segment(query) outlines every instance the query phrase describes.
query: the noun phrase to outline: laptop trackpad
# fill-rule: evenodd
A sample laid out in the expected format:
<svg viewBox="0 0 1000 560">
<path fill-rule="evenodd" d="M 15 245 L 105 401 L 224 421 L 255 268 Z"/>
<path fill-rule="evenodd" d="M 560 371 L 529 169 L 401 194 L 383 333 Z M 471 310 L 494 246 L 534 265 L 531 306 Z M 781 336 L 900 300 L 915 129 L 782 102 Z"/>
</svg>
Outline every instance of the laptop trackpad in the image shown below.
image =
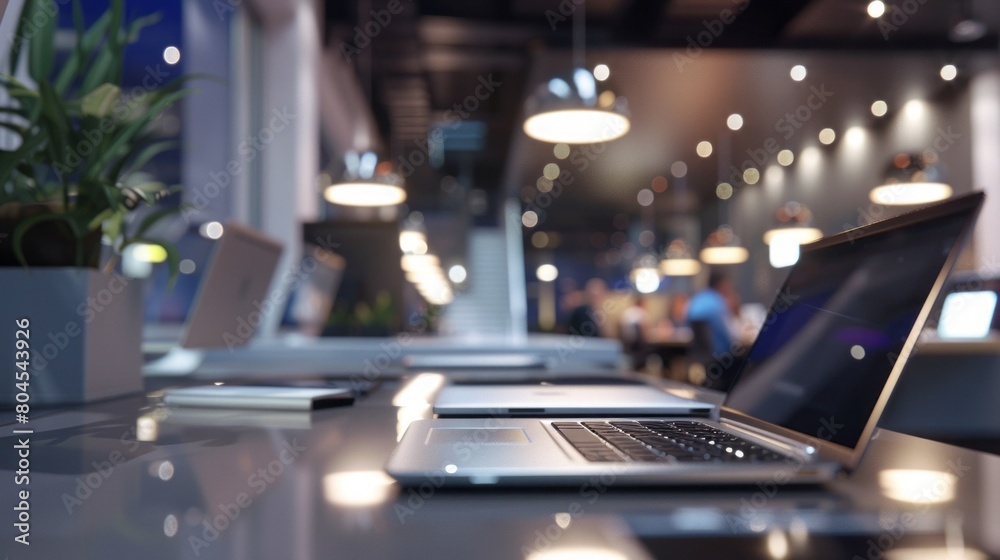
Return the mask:
<svg viewBox="0 0 1000 560">
<path fill-rule="evenodd" d="M 530 440 L 524 430 L 520 428 L 500 428 L 471 427 L 467 428 L 433 428 L 429 431 L 426 442 L 427 445 L 466 443 L 485 444 L 529 444 Z"/>
</svg>

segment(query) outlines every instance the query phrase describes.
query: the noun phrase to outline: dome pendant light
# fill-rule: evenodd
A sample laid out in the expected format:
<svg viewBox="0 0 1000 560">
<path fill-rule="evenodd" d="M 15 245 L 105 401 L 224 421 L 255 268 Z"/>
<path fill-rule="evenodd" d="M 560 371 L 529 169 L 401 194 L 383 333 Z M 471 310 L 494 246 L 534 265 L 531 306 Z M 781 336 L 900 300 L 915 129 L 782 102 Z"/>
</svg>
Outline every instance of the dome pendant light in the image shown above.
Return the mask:
<svg viewBox="0 0 1000 560">
<path fill-rule="evenodd" d="M 870 200 L 878 204 L 889 205 L 913 205 L 931 203 L 949 198 L 953 192 L 951 186 L 942 180 L 942 172 L 937 162 L 937 154 L 929 150 L 921 154 L 911 154 L 901 153 L 896 155 L 888 167 L 883 184 L 876 187 L 869 193 Z"/>
<path fill-rule="evenodd" d="M 664 258 L 659 262 L 659 269 L 662 275 L 676 277 L 697 275 L 701 270 L 701 262 L 693 257 L 689 251 L 685 242 L 681 239 L 676 239 L 669 244 L 664 254 Z"/>
<path fill-rule="evenodd" d="M 806 206 L 794 201 L 790 201 L 777 210 L 775 217 L 777 222 L 776 226 L 766 231 L 763 235 L 763 242 L 769 246 L 769 261 L 773 268 L 783 268 L 793 265 L 798 261 L 801 245 L 813 242 L 823 237 L 823 231 L 809 225 L 813 214 Z"/>
<path fill-rule="evenodd" d="M 583 31 L 585 4 L 581 4 L 574 13 L 573 28 L 573 50 L 574 66 L 568 74 L 556 76 L 538 86 L 526 102 L 525 108 L 528 115 L 523 125 L 524 132 L 531 138 L 550 143 L 581 144 L 605 142 L 619 138 L 630 130 L 630 122 L 624 97 L 616 95 L 604 81 L 608 71 L 604 67 L 601 82 L 585 66 Z"/>
<path fill-rule="evenodd" d="M 351 151 L 345 155 L 345 170 L 340 181 L 328 186 L 324 192 L 324 198 L 331 203 L 348 206 L 360 206 L 373 207 L 398 205 L 406 200 L 406 193 L 403 187 L 403 178 L 392 167 L 389 161 L 378 162 L 378 158 L 374 152 L 370 151 L 361 154 Z"/>
<path fill-rule="evenodd" d="M 741 241 L 733 232 L 732 228 L 727 225 L 723 225 L 709 235 L 699 255 L 702 262 L 710 265 L 729 264 L 738 264 L 747 261 L 749 257 L 749 251 L 741 245 Z"/>
</svg>

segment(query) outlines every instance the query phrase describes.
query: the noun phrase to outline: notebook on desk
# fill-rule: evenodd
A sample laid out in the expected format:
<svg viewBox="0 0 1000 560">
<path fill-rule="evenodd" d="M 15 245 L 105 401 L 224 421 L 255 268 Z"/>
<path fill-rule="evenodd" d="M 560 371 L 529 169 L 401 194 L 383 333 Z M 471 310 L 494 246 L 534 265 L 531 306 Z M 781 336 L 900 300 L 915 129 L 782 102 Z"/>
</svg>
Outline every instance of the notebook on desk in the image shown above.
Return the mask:
<svg viewBox="0 0 1000 560">
<path fill-rule="evenodd" d="M 752 484 L 771 480 L 781 484 L 822 482 L 854 467 L 860 459 L 896 383 L 982 205 L 984 195 L 975 193 L 803 245 L 800 260 L 791 270 L 715 421 L 678 418 L 509 419 L 505 418 L 419 420 L 410 425 L 386 466 L 388 473 L 405 484 L 416 485 L 432 480 L 438 485 L 581 485 L 597 477 L 611 476 L 617 484 Z"/>
</svg>

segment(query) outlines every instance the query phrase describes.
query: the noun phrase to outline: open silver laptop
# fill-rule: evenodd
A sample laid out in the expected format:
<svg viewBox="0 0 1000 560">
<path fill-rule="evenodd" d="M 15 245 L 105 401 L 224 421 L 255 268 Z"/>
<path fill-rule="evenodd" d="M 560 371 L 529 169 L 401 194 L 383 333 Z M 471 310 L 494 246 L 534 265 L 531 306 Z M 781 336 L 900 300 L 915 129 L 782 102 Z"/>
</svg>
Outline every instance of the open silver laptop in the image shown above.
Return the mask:
<svg viewBox="0 0 1000 560">
<path fill-rule="evenodd" d="M 265 308 L 283 303 L 268 291 L 283 250 L 282 244 L 249 227 L 229 221 L 224 227 L 224 232 L 214 248 L 208 270 L 199 287 L 197 295 L 184 327 L 179 346 L 171 346 L 164 356 L 144 366 L 144 373 L 151 375 L 186 375 L 192 373 L 201 363 L 204 349 L 225 348 L 232 349 L 247 344 L 264 320 Z"/>
<path fill-rule="evenodd" d="M 713 405 L 673 395 L 655 387 L 643 384 L 551 384 L 455 385 L 445 386 L 435 399 L 433 411 L 440 417 L 518 416 L 529 417 L 636 416 L 693 415 L 707 416 L 714 409 Z"/>
<path fill-rule="evenodd" d="M 800 259 L 790 272 L 715 421 L 686 418 L 607 418 L 590 420 L 501 418 L 420 420 L 411 424 L 387 464 L 386 471 L 404 484 L 467 485 L 498 484 L 533 485 L 580 484 L 692 484 L 819 483 L 853 467 L 859 462 L 884 408 L 982 205 L 983 193 L 975 193 L 803 245 Z"/>
</svg>

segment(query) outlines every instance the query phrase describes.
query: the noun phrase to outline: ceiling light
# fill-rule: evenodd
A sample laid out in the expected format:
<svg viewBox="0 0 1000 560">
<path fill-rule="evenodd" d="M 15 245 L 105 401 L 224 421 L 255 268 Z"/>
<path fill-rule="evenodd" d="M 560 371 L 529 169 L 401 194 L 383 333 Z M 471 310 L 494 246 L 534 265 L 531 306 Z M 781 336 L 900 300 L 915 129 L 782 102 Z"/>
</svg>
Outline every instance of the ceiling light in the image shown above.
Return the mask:
<svg viewBox="0 0 1000 560">
<path fill-rule="evenodd" d="M 707 264 L 738 264 L 746 261 L 749 256 L 748 250 L 740 245 L 740 240 L 733 232 L 731 227 L 724 225 L 710 234 L 707 239 L 704 247 L 699 254 L 700 260 Z"/>
<path fill-rule="evenodd" d="M 734 190 L 731 184 L 727 182 L 724 182 L 717 185 L 716 190 L 716 194 L 718 198 L 722 200 L 726 200 L 730 198 L 733 194 Z"/>
<path fill-rule="evenodd" d="M 436 256 L 432 254 L 426 254 L 424 255 L 403 255 L 401 258 L 401 266 L 404 271 L 409 272 L 416 272 L 430 268 L 433 269 L 440 267 L 440 259 Z"/>
<path fill-rule="evenodd" d="M 608 66 L 604 64 L 599 64 L 593 69 L 593 74 L 596 80 L 601 81 L 605 81 L 610 75 L 610 71 Z"/>
<path fill-rule="evenodd" d="M 883 184 L 873 188 L 869 195 L 870 200 L 876 203 L 886 205 L 913 205 L 930 203 L 949 198 L 953 192 L 951 186 L 943 181 L 943 175 L 940 168 L 936 165 L 934 154 L 910 154 L 902 153 L 895 155 L 887 169 Z"/>
<path fill-rule="evenodd" d="M 418 230 L 405 229 L 400 231 L 399 238 L 399 242 L 401 250 L 404 254 L 414 254 L 419 255 L 426 254 L 428 250 L 428 246 L 425 233 Z"/>
<path fill-rule="evenodd" d="M 886 9 L 885 5 L 882 1 L 878 0 L 874 0 L 868 4 L 867 8 L 867 12 L 870 17 L 875 18 L 879 18 L 884 14 Z"/>
<path fill-rule="evenodd" d="M 741 115 L 737 113 L 732 113 L 727 119 L 727 127 L 734 131 L 741 129 L 744 123 L 743 119 Z"/>
<path fill-rule="evenodd" d="M 806 77 L 807 73 L 805 66 L 801 65 L 794 65 L 790 71 L 790 77 L 795 81 L 802 81 Z"/>
<path fill-rule="evenodd" d="M 536 226 L 538 223 L 538 214 L 531 210 L 529 210 L 523 213 L 521 221 L 524 226 L 530 228 Z"/>
<path fill-rule="evenodd" d="M 526 102 L 526 112 L 528 116 L 523 125 L 524 132 L 530 137 L 546 142 L 572 144 L 597 143 L 616 139 L 629 132 L 630 124 L 625 99 L 599 85 L 591 71 L 577 67 L 569 75 L 554 77 L 547 82 L 539 85 Z M 612 103 L 600 103 L 602 95 L 604 100 Z"/>
<path fill-rule="evenodd" d="M 175 46 L 169 46 L 164 49 L 163 53 L 163 57 L 164 61 L 168 64 L 173 65 L 177 64 L 180 60 L 181 56 L 179 49 Z"/>
<path fill-rule="evenodd" d="M 459 264 L 456 264 L 449 268 L 448 272 L 448 276 L 451 281 L 456 284 L 460 284 L 466 280 L 467 276 L 467 271 L 465 267 Z"/>
<path fill-rule="evenodd" d="M 747 249 L 743 247 L 733 246 L 720 246 L 718 247 L 707 247 L 701 250 L 699 256 L 701 261 L 707 264 L 737 264 L 742 263 L 748 260 L 749 254 Z"/>
<path fill-rule="evenodd" d="M 379 163 L 377 155 L 372 150 L 359 154 L 352 151 L 345 155 L 345 169 L 340 181 L 327 187 L 324 192 L 325 199 L 331 203 L 349 206 L 390 206 L 400 204 L 406 200 L 406 193 L 403 187 L 403 177 L 394 171 L 391 162 L 385 161 Z"/>
<path fill-rule="evenodd" d="M 788 149 L 784 149 L 779 151 L 776 157 L 778 163 L 781 165 L 786 167 L 790 165 L 794 162 L 794 153 Z"/>
<path fill-rule="evenodd" d="M 953 42 L 970 42 L 978 40 L 985 36 L 988 31 L 988 27 L 986 23 L 975 16 L 971 0 L 963 0 L 952 4 L 958 7 L 958 13 L 954 20 L 955 22 L 949 30 L 949 39 Z"/>
<path fill-rule="evenodd" d="M 962 20 L 954 24 L 949 31 L 949 39 L 953 42 L 970 42 L 978 40 L 985 36 L 988 31 L 986 23 L 980 20 L 971 18 Z"/>
<path fill-rule="evenodd" d="M 638 293 L 647 294 L 655 292 L 660 287 L 660 277 L 657 258 L 651 254 L 645 254 L 637 260 L 631 272 L 630 277 Z"/>
<path fill-rule="evenodd" d="M 793 265 L 798 261 L 800 250 L 800 245 L 813 242 L 823 237 L 823 232 L 817 228 L 798 225 L 794 226 L 778 227 L 764 232 L 764 242 L 769 246 L 769 261 L 773 268 L 782 268 Z"/>
<path fill-rule="evenodd" d="M 543 264 L 536 268 L 536 278 L 543 282 L 551 282 L 557 279 L 558 275 L 558 270 L 553 264 Z"/>
<path fill-rule="evenodd" d="M 708 141 L 702 141 L 697 144 L 696 151 L 697 155 L 701 157 L 706 158 L 710 156 L 713 152 L 713 148 L 712 144 Z"/>
<path fill-rule="evenodd" d="M 813 242 L 823 237 L 823 232 L 818 228 L 801 225 L 790 225 L 792 226 L 778 227 L 766 231 L 763 235 L 763 239 L 764 243 L 770 245 L 780 238 L 793 240 L 798 244 L 805 244 Z"/>
<path fill-rule="evenodd" d="M 819 140 L 823 145 L 828 145 L 834 142 L 836 138 L 836 134 L 834 130 L 830 128 L 823 128 L 818 135 Z"/>
<path fill-rule="evenodd" d="M 224 234 L 224 227 L 219 221 L 210 221 L 202 224 L 199 228 L 199 233 L 204 237 L 210 239 L 218 239 Z"/>
<path fill-rule="evenodd" d="M 759 181 L 760 177 L 759 170 L 750 166 L 749 168 L 745 169 L 742 175 L 743 180 L 746 184 L 751 185 L 755 184 Z"/>
<path fill-rule="evenodd" d="M 866 134 L 865 129 L 859 126 L 851 126 L 845 133 L 845 142 L 851 146 L 860 146 L 865 140 Z"/>
<path fill-rule="evenodd" d="M 644 188 L 638 192 L 637 197 L 638 203 L 642 206 L 649 206 L 653 203 L 654 199 L 654 193 L 649 189 Z"/>
<path fill-rule="evenodd" d="M 957 69 L 953 64 L 949 64 L 944 66 L 940 70 L 940 76 L 943 80 L 948 81 L 954 80 L 957 76 Z"/>
<path fill-rule="evenodd" d="M 927 111 L 927 105 L 924 101 L 917 99 L 913 99 L 906 102 L 903 107 L 903 112 L 906 117 L 910 119 L 917 120 L 923 118 Z"/>
<path fill-rule="evenodd" d="M 944 183 L 900 183 L 892 185 L 881 185 L 870 191 L 870 200 L 876 203 L 886 205 L 911 205 L 924 204 L 949 198 L 953 192 L 952 188 Z"/>
<path fill-rule="evenodd" d="M 686 243 L 681 239 L 676 239 L 670 243 L 665 252 L 664 257 L 659 264 L 659 272 L 665 276 L 693 276 L 699 273 L 701 269 L 701 263 L 691 255 Z"/>
<path fill-rule="evenodd" d="M 878 117 L 882 117 L 887 113 L 888 107 L 886 102 L 882 100 L 877 100 L 871 104 L 871 112 L 874 116 Z"/>
</svg>

